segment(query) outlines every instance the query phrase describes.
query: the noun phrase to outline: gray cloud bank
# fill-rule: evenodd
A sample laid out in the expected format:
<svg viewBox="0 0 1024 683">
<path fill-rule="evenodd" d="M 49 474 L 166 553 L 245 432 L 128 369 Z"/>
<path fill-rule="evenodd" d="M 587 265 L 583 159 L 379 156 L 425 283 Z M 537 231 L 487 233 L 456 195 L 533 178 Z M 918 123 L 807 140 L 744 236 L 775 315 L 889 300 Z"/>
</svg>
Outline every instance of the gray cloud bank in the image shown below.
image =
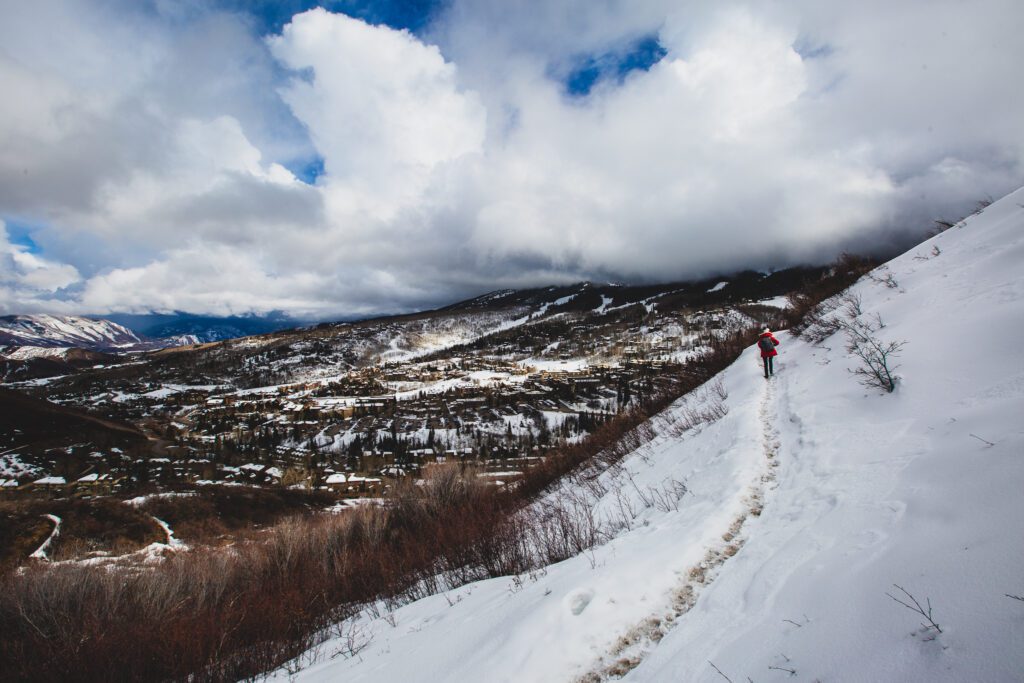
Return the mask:
<svg viewBox="0 0 1024 683">
<path fill-rule="evenodd" d="M 958 216 L 984 195 L 997 196 L 1024 184 L 1024 90 L 1018 87 L 1024 44 L 1015 33 L 1024 17 L 1020 2 L 756 3 L 561 0 L 557 3 L 455 0 L 418 36 L 318 9 L 298 15 L 277 35 L 256 36 L 247 17 L 189 3 L 47 0 L 0 7 L 0 311 L 245 313 L 278 310 L 319 318 L 420 308 L 494 288 L 593 279 L 656 281 L 824 260 L 841 250 L 894 243 L 923 231 L 932 219 Z M 600 80 L 586 96 L 569 96 L 561 79 L 585 56 L 613 54 L 646 35 L 656 35 L 667 55 L 648 70 Z M 310 184 L 291 172 L 317 157 L 324 171 Z M 13 225 L 29 225 L 34 250 L 11 238 Z"/>
</svg>

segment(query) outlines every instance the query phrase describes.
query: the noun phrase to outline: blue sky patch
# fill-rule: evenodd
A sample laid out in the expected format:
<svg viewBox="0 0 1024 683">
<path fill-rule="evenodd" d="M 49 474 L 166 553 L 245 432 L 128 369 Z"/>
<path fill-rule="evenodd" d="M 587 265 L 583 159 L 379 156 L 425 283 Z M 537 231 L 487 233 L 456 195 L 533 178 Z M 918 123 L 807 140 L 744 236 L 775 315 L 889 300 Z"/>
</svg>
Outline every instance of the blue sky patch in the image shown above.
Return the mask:
<svg viewBox="0 0 1024 683">
<path fill-rule="evenodd" d="M 361 19 L 371 24 L 383 24 L 396 29 L 406 29 L 415 32 L 425 27 L 445 3 L 441 0 L 214 0 L 217 7 L 250 15 L 256 22 L 258 31 L 262 34 L 279 33 L 295 14 L 317 7 Z"/>
<path fill-rule="evenodd" d="M 567 93 L 573 96 L 586 96 L 600 80 L 613 79 L 618 83 L 622 82 L 629 73 L 638 70 L 647 71 L 668 53 L 659 43 L 656 35 L 648 35 L 628 45 L 625 50 L 608 52 L 598 55 L 587 55 L 578 59 L 575 66 L 565 79 L 565 88 Z"/>
<path fill-rule="evenodd" d="M 310 160 L 307 160 L 303 163 L 288 166 L 289 170 L 300 180 L 310 185 L 315 184 L 316 180 L 325 173 L 324 164 L 324 159 L 318 156 Z"/>
<path fill-rule="evenodd" d="M 12 219 L 5 219 L 4 220 L 9 241 L 11 244 L 24 247 L 27 252 L 34 254 L 39 254 L 42 250 L 32 238 L 31 234 L 37 230 L 40 226 Z"/>
</svg>

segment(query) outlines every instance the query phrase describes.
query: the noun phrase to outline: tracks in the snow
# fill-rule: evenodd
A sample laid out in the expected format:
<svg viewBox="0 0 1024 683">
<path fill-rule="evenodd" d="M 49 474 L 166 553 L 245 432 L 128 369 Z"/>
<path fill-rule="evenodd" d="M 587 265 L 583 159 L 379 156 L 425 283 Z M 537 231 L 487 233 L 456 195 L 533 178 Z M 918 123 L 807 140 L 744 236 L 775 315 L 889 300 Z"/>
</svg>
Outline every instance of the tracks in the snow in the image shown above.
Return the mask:
<svg viewBox="0 0 1024 683">
<path fill-rule="evenodd" d="M 778 431 L 775 427 L 775 380 L 768 381 L 758 411 L 761 433 L 760 444 L 764 458 L 764 467 L 743 498 L 744 506 L 721 536 L 721 542 L 708 547 L 701 561 L 684 572 L 682 581 L 671 593 L 668 608 L 647 617 L 634 625 L 621 635 L 610 650 L 596 661 L 590 671 L 578 677 L 575 683 L 600 683 L 625 676 L 641 662 L 684 615 L 692 609 L 702 591 L 714 581 L 727 561 L 738 553 L 748 539 L 748 520 L 761 515 L 767 491 L 774 488 L 781 444 Z"/>
</svg>

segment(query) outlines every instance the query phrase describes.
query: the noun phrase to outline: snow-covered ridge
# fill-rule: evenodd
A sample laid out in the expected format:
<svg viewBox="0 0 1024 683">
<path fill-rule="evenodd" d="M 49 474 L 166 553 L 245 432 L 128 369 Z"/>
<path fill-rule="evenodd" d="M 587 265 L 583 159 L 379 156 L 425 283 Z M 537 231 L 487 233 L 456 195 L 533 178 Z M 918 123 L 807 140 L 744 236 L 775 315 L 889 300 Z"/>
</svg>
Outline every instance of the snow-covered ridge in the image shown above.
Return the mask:
<svg viewBox="0 0 1024 683">
<path fill-rule="evenodd" d="M 197 344 L 201 340 L 195 335 L 186 335 L 157 339 L 146 338 L 119 324 L 108 320 L 88 318 L 77 316 L 28 315 L 0 317 L 0 347 L 13 347 L 0 355 L 11 360 L 26 361 L 42 358 L 66 360 L 69 352 L 75 349 L 103 352 L 116 352 L 144 351 L 168 347 Z"/>
<path fill-rule="evenodd" d="M 9 345 L 47 347 L 79 347 L 99 350 L 112 349 L 137 344 L 143 341 L 140 337 L 126 327 L 107 320 L 99 320 L 76 316 L 42 315 L 24 315 L 0 317 L 0 344 Z"/>
<path fill-rule="evenodd" d="M 850 371 L 859 367 L 840 331 L 819 345 L 782 333 L 774 378 L 764 380 L 755 343 L 720 377 L 728 413 L 711 424 L 685 431 L 678 428 L 699 395 L 680 401 L 652 423 L 657 436 L 592 485 L 573 492 L 615 530 L 609 541 L 586 553 L 526 576 L 493 578 L 408 604 L 389 614 L 366 614 L 345 625 L 293 676 L 282 670 L 278 680 L 319 681 L 581 681 L 1014 681 L 1024 669 L 1024 497 L 1024 433 L 1019 416 L 1024 415 L 1024 188 L 880 268 L 851 289 L 856 305 L 836 312 L 872 321 L 881 342 L 905 342 L 892 361 L 898 380 L 891 395 L 862 385 Z M 909 608 L 916 600 L 933 612 L 934 624 Z"/>
</svg>

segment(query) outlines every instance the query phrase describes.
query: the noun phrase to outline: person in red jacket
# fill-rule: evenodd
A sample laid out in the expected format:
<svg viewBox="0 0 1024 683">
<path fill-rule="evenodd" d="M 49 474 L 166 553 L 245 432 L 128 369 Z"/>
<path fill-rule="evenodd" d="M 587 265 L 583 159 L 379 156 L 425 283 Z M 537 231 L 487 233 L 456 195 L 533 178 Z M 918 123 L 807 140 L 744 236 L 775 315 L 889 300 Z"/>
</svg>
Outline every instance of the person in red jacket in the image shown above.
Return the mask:
<svg viewBox="0 0 1024 683">
<path fill-rule="evenodd" d="M 779 341 L 773 336 L 769 328 L 766 327 L 758 339 L 758 345 L 764 366 L 765 379 L 773 374 L 773 359 L 778 353 L 774 348 L 779 345 Z"/>
</svg>

